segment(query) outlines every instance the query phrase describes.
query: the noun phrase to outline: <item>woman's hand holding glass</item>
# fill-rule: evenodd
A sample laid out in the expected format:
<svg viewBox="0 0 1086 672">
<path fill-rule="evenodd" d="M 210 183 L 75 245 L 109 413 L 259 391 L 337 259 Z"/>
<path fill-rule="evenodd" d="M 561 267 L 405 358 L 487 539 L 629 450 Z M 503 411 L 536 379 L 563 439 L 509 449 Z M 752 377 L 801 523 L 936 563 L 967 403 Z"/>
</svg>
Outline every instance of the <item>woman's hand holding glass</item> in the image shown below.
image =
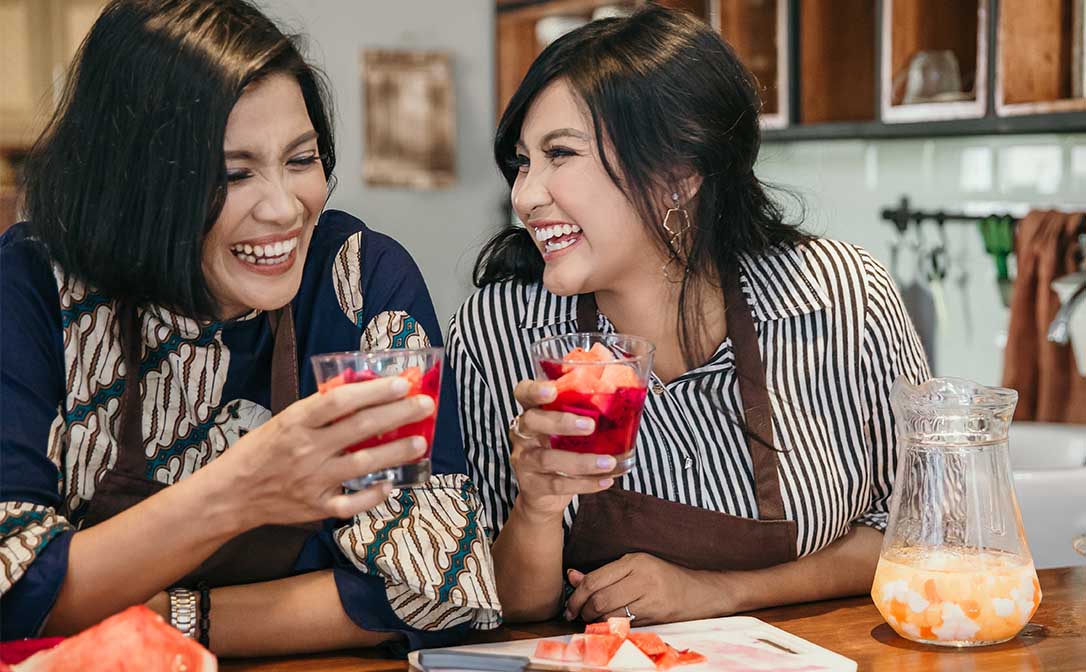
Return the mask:
<svg viewBox="0 0 1086 672">
<path fill-rule="evenodd" d="M 515 388 L 515 397 L 525 411 L 514 420 L 509 432 L 512 449 L 511 463 L 516 475 L 519 491 L 517 503 L 524 513 L 560 518 L 574 495 L 597 492 L 609 488 L 614 482 L 609 474 L 615 469 L 616 461 L 613 456 L 588 454 L 552 449 L 549 437 L 553 435 L 583 436 L 592 434 L 596 425 L 591 418 L 565 412 L 543 410 L 538 407 L 554 400 L 557 392 L 553 383 L 525 379 Z"/>
<path fill-rule="evenodd" d="M 240 509 L 240 526 L 245 530 L 265 524 L 290 524 L 330 518 L 346 519 L 376 506 L 387 497 L 392 485 L 381 484 L 356 492 L 344 493 L 342 483 L 362 475 L 411 462 L 424 454 L 428 447 L 423 437 L 407 437 L 373 448 L 346 454 L 343 449 L 359 441 L 428 417 L 434 412 L 434 401 L 424 394 L 405 398 L 410 384 L 398 376 L 343 386 L 299 400 L 258 428 L 245 435 L 211 466 L 225 472 Z"/>
</svg>

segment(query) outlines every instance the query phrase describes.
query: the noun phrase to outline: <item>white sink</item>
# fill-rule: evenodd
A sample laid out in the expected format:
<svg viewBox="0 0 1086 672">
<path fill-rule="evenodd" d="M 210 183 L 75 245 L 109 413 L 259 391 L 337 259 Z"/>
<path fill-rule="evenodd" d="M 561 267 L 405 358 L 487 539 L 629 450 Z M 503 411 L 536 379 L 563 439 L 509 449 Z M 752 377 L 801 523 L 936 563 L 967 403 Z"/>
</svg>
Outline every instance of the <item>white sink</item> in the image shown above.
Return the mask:
<svg viewBox="0 0 1086 672">
<path fill-rule="evenodd" d="M 1086 425 L 1014 422 L 1010 430 L 1010 452 L 1017 499 L 1031 552 L 1037 568 L 1086 565 L 1086 558 L 1072 549 L 1072 539 L 1077 535 L 1086 534 Z"/>
</svg>

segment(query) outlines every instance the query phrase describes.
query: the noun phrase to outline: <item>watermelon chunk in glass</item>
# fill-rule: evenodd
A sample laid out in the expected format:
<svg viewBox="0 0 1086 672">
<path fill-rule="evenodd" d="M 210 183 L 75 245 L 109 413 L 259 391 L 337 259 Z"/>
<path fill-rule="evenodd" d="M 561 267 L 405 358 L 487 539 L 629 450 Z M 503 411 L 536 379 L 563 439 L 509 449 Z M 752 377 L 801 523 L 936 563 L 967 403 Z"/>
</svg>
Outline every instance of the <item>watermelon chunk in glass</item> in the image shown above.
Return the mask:
<svg viewBox="0 0 1086 672">
<path fill-rule="evenodd" d="M 424 374 L 417 366 L 405 370 L 399 375 L 409 382 L 410 387 L 406 396 L 424 394 L 433 398 L 435 410 L 432 415 L 417 422 L 408 424 L 349 446 L 344 451 L 352 452 L 381 445 L 410 436 L 421 436 L 426 440 L 428 449 L 425 454 L 419 457 L 416 461 L 429 459 L 433 440 L 440 390 L 441 366 L 434 366 Z M 365 369 L 358 371 L 348 368 L 341 373 L 318 385 L 318 392 L 324 393 L 341 385 L 369 381 L 380 377 L 373 372 Z"/>
</svg>

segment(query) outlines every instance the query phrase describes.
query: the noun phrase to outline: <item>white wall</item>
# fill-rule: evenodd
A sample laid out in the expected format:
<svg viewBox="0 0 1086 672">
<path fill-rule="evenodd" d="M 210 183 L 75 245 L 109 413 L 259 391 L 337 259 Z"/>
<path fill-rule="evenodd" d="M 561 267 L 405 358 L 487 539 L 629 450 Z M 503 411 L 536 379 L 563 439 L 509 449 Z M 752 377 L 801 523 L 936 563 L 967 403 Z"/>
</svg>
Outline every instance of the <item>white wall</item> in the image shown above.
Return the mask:
<svg viewBox="0 0 1086 672">
<path fill-rule="evenodd" d="M 322 67 L 332 83 L 336 108 L 338 186 L 329 205 L 357 215 L 371 227 L 397 239 L 411 252 L 425 277 L 444 330 L 451 315 L 470 292 L 470 268 L 479 246 L 501 222 L 502 205 L 508 192 L 491 158 L 491 144 L 495 125 L 494 0 L 258 0 L 263 8 L 289 31 L 309 35 L 309 58 Z M 363 48 L 440 50 L 452 53 L 457 117 L 457 184 L 453 188 L 426 191 L 366 186 L 362 180 L 362 145 L 363 113 L 359 61 Z"/>
<path fill-rule="evenodd" d="M 758 167 L 760 178 L 791 187 L 805 198 L 808 209 L 807 222 L 810 231 L 862 245 L 889 266 L 891 242 L 897 237 L 895 227 L 879 219 L 880 208 L 895 205 L 902 195 L 910 196 L 913 206 L 928 210 L 944 209 L 986 214 L 1005 212 L 1021 215 L 1030 208 L 1075 205 L 1086 210 L 1086 134 L 999 136 L 904 140 L 803 142 L 764 145 Z M 1002 373 L 1002 352 L 1009 316 L 998 295 L 993 261 L 985 252 L 976 224 L 947 224 L 948 246 L 952 264 L 946 292 L 947 319 L 938 326 L 935 353 L 935 375 L 966 377 L 985 384 L 999 384 Z M 914 275 L 914 256 L 902 253 L 897 276 L 909 282 Z M 935 227 L 929 224 L 924 232 L 929 245 L 938 238 Z"/>
</svg>

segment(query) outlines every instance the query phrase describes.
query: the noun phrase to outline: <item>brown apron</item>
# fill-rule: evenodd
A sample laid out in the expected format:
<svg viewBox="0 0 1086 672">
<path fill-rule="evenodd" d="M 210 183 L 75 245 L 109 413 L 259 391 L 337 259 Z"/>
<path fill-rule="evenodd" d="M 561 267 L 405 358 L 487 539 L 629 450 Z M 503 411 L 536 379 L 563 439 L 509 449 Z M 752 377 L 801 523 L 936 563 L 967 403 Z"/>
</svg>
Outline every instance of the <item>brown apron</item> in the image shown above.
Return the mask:
<svg viewBox="0 0 1086 672">
<path fill-rule="evenodd" d="M 796 560 L 797 522 L 785 518 L 778 473 L 779 462 L 773 439 L 772 412 L 751 311 L 739 287 L 737 275 L 725 282 L 726 320 L 735 351 L 735 362 L 744 409 L 745 431 L 752 458 L 758 516 L 757 520 L 717 512 L 622 489 L 619 484 L 602 492 L 579 496 L 579 507 L 564 550 L 564 566 L 588 573 L 629 553 L 642 552 L 688 568 L 702 570 L 753 570 Z M 578 298 L 578 330 L 598 332 L 595 298 L 589 293 Z"/>
<path fill-rule="evenodd" d="M 114 430 L 118 453 L 114 467 L 97 486 L 81 526 L 82 530 L 104 521 L 168 487 L 165 483 L 146 478 L 146 460 L 142 430 L 143 399 L 140 390 L 140 377 L 142 342 L 136 309 L 123 305 L 118 312 L 122 352 L 126 366 L 125 385 Z M 291 576 L 297 558 L 307 538 L 321 526 L 318 522 L 305 525 L 268 525 L 256 528 L 231 539 L 176 585 L 191 587 L 202 581 L 211 587 L 266 581 Z M 271 378 L 271 411 L 276 414 L 298 399 L 298 373 L 295 335 L 291 305 L 267 314 L 274 338 Z M 191 525 L 200 525 L 199 509 L 192 511 Z"/>
</svg>

